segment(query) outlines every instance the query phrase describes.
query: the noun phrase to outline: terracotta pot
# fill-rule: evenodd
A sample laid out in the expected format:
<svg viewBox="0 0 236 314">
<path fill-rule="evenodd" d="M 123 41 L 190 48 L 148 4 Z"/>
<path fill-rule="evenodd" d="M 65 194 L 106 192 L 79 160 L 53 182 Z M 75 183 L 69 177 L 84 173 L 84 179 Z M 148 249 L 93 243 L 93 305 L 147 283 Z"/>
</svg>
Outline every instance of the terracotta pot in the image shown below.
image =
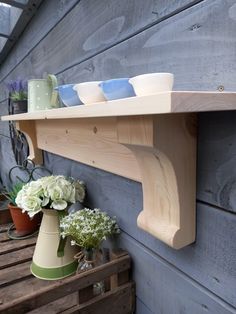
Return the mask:
<svg viewBox="0 0 236 314">
<path fill-rule="evenodd" d="M 18 207 L 11 204 L 8 204 L 8 207 L 10 211 L 16 230 L 17 235 L 22 236 L 24 236 L 32 233 L 36 231 L 39 227 L 40 219 L 40 215 L 35 215 L 31 220 L 27 213 L 22 213 L 22 212 L 21 208 Z"/>
</svg>

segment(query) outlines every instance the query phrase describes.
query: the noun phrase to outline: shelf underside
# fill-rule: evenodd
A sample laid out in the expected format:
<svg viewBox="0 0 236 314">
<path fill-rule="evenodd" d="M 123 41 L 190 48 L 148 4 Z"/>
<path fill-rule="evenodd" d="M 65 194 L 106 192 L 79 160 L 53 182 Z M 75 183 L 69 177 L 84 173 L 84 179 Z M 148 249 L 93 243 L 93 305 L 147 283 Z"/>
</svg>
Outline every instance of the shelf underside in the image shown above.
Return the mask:
<svg viewBox="0 0 236 314">
<path fill-rule="evenodd" d="M 153 95 L 138 97 L 133 97 L 88 105 L 84 105 L 40 111 L 30 113 L 7 116 L 0 118 L 4 121 L 13 120 L 33 120 L 56 119 L 84 118 L 103 117 L 111 117 L 143 115 L 147 115 L 175 113 L 212 111 L 235 110 L 236 108 L 236 93 L 232 92 L 208 92 L 186 91 L 175 91 L 171 92 L 165 92 Z"/>
</svg>

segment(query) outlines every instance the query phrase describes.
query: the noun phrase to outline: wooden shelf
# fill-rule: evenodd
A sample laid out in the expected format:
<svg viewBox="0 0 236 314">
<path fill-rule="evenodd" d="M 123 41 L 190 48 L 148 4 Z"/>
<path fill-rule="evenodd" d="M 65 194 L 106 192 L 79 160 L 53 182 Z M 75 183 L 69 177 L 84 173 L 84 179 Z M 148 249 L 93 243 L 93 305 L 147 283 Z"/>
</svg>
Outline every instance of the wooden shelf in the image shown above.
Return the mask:
<svg viewBox="0 0 236 314">
<path fill-rule="evenodd" d="M 236 93 L 218 92 L 194 92 L 168 92 L 142 97 L 135 97 L 90 105 L 56 109 L 2 117 L 3 121 L 13 120 L 17 121 L 17 127 L 26 134 L 30 148 L 30 158 L 35 160 L 36 164 L 42 162 L 42 149 L 137 181 L 142 183 L 143 193 L 143 209 L 138 218 L 138 226 L 175 249 L 181 248 L 195 241 L 196 168 L 196 113 L 204 111 L 231 110 L 236 110 Z"/>
<path fill-rule="evenodd" d="M 85 105 L 41 111 L 30 113 L 14 115 L 2 117 L 2 121 L 11 120 L 37 120 L 48 119 L 81 118 L 104 117 L 143 115 L 174 113 L 197 112 L 209 111 L 232 110 L 236 110 L 236 93 L 230 92 L 209 92 L 181 91 L 174 91 L 172 92 L 165 92 L 147 96 L 137 97 L 133 97 L 111 101 L 98 103 L 89 105 Z"/>
</svg>

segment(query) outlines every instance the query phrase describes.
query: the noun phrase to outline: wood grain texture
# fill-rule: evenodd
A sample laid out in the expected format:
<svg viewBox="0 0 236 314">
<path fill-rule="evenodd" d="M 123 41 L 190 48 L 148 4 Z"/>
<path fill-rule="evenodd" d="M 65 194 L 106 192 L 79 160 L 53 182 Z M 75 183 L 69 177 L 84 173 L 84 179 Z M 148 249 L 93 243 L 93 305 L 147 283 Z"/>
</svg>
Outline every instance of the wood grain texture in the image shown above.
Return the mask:
<svg viewBox="0 0 236 314">
<path fill-rule="evenodd" d="M 175 91 L 170 92 L 163 92 L 152 95 L 138 97 L 133 97 L 111 101 L 91 104 L 89 106 L 85 105 L 48 110 L 44 110 L 20 114 L 15 115 L 1 116 L 1 121 L 17 120 L 15 121 L 30 120 L 41 120 L 82 118 L 111 117 L 145 115 L 172 113 L 182 113 L 208 111 L 217 111 L 236 110 L 236 93 L 224 92 L 203 92 L 185 91 L 181 92 Z"/>
<path fill-rule="evenodd" d="M 140 171 L 134 157 L 127 148 L 117 142 L 117 131 L 116 120 L 115 118 L 105 119 L 99 118 L 101 119 L 83 119 L 79 121 L 75 119 L 61 120 L 55 120 L 37 121 L 36 123 L 38 147 L 45 150 L 70 158 L 95 167 L 104 169 L 111 172 L 131 178 L 135 180 L 140 180 Z"/>
<path fill-rule="evenodd" d="M 139 227 L 156 237 L 175 249 L 179 249 L 191 243 L 195 240 L 196 156 L 196 135 L 191 124 L 192 115 L 186 114 L 170 115 L 127 117 L 116 119 L 102 119 L 98 122 L 94 119 L 83 119 L 82 121 L 65 119 L 55 120 L 18 120 L 18 129 L 25 133 L 28 139 L 30 151 L 30 160 L 36 159 L 37 163 L 41 162 L 39 148 L 64 156 L 131 179 L 141 181 L 143 189 L 143 210 L 140 214 L 137 222 Z M 73 111 L 80 111 L 80 106 Z M 166 93 L 168 99 L 171 93 Z M 147 107 L 144 102 L 143 109 Z"/>
<path fill-rule="evenodd" d="M 149 117 L 127 117 L 118 119 L 118 136 L 119 142 L 128 148 L 134 155 L 138 163 L 140 169 L 143 194 L 143 211 L 139 214 L 137 222 L 139 227 L 151 234 L 175 249 L 179 249 L 195 241 L 195 216 L 196 148 L 196 132 L 191 132 L 186 126 L 192 117 L 188 115 L 183 114 L 181 115 L 164 115 Z"/>
<path fill-rule="evenodd" d="M 0 243 L 0 255 L 1 255 L 12 252 L 12 251 L 21 250 L 21 249 L 35 245 L 36 241 L 36 239 L 34 238 L 29 238 L 31 239 L 21 240 L 22 241 L 16 240 L 8 241 L 8 243 L 4 242 Z"/>
<path fill-rule="evenodd" d="M 235 308 L 220 300 L 212 293 L 203 287 L 192 281 L 183 273 L 175 268 L 172 264 L 168 263 L 148 249 L 141 245 L 127 234 L 123 233 L 120 239 L 120 245 L 126 248 L 135 259 L 135 262 L 133 272 L 133 276 L 136 281 L 136 293 L 138 298 L 145 306 L 141 307 L 146 311 L 142 312 L 138 308 L 136 312 L 142 314 L 173 313 L 181 313 L 202 314 L 206 313 L 213 314 L 235 314 Z"/>
<path fill-rule="evenodd" d="M 33 255 L 34 249 L 34 247 L 26 247 L 19 252 L 17 251 L 11 252 L 0 256 L 0 269 L 3 269 L 17 264 L 21 262 L 22 263 L 31 260 Z M 23 256 L 24 258 L 21 257 Z M 6 263 L 7 261 L 7 265 Z"/>
<path fill-rule="evenodd" d="M 0 288 L 4 286 L 6 286 L 15 283 L 15 282 L 25 280 L 23 279 L 28 278 L 32 277 L 32 276 L 29 270 L 30 270 L 31 260 L 30 261 L 23 263 L 17 266 L 17 270 L 15 266 L 4 268 L 6 269 L 1 269 L 0 274 Z"/>
<path fill-rule="evenodd" d="M 3 34 L 8 35 L 10 30 L 10 8 L 5 6 L 0 6 L 0 33 Z"/>
<path fill-rule="evenodd" d="M 236 138 L 236 131 L 235 127 L 236 123 L 236 113 L 222 113 L 221 114 L 217 113 L 210 115 L 206 113 L 199 115 L 198 153 L 198 188 L 197 197 L 205 202 L 210 203 L 232 212 L 236 213 L 236 191 L 235 178 L 236 174 L 235 170 L 236 156 L 235 146 Z"/>
<path fill-rule="evenodd" d="M 117 314 L 132 314 L 134 310 L 134 284 L 128 283 L 120 287 L 114 288 L 114 292 L 108 292 L 102 295 L 97 297 L 92 300 L 87 302 L 83 305 L 79 305 L 71 308 L 62 312 L 62 314 L 70 314 L 74 313 L 85 314 L 89 313 L 100 314 L 108 313 Z"/>
<path fill-rule="evenodd" d="M 10 53 L 8 57 L 6 62 L 0 67 L 0 81 L 9 80 L 5 77 L 19 64 L 27 55 L 47 34 L 67 13 L 79 0 L 59 0 L 55 3 L 54 1 L 44 1 L 37 13 L 34 17 L 30 24 L 30 32 L 25 32 L 22 34 L 20 42 L 17 43 L 14 48 L 14 52 Z M 44 22 L 47 21 L 47 23 Z"/>
<path fill-rule="evenodd" d="M 148 234 L 137 229 L 136 219 L 142 207 L 141 186 L 137 183 L 61 158 L 55 155 L 45 154 L 46 165 L 57 174 L 71 175 L 83 179 L 87 184 L 87 206 L 100 207 L 108 211 L 112 215 L 117 215 L 122 228 L 138 241 L 145 246 L 134 247 L 132 253 L 134 260 L 144 260 L 149 272 L 148 276 L 144 276 L 142 267 L 135 277 L 139 278 L 139 292 L 137 313 L 156 313 L 156 307 L 161 306 L 164 314 L 169 314 L 169 308 L 175 313 L 192 313 L 192 309 L 188 302 L 199 296 L 193 306 L 196 313 L 225 313 L 223 308 L 212 305 L 212 298 L 202 286 L 215 294 L 214 302 L 224 307 L 222 300 L 236 307 L 235 300 L 235 216 L 210 206 L 198 205 L 197 238 L 196 244 L 178 252 L 174 252 Z M 215 90 L 221 85 L 227 90 L 235 90 L 235 2 L 230 0 L 205 0 L 200 4 L 182 12 L 141 33 L 86 61 L 60 74 L 60 82 L 72 82 L 134 75 L 152 71 L 169 71 L 175 74 L 175 89 L 190 90 Z M 226 209 L 235 210 L 234 191 L 234 134 L 235 115 L 231 113 L 225 114 L 211 114 L 205 117 L 205 123 L 200 122 L 199 161 L 199 190 L 198 197 L 215 204 L 219 204 Z M 51 63 L 47 63 L 48 49 L 56 47 L 51 38 L 43 46 L 26 60 L 9 78 L 15 78 L 23 73 L 26 78 L 32 75 L 42 76 Z M 187 275 L 187 282 L 192 285 L 196 282 L 200 283 L 189 298 L 183 298 L 183 294 L 188 296 L 189 286 L 182 286 L 179 278 L 171 285 L 166 283 L 166 278 L 174 278 L 170 272 L 166 273 L 155 260 L 159 255 L 174 266 L 174 271 L 179 268 Z M 5 183 L 9 184 L 7 175 L 7 171 L 14 163 L 8 139 L 1 137 L 0 148 L 0 171 Z M 30 41 L 19 46 L 5 64 L 6 74 L 15 67 L 14 60 L 21 61 L 22 56 L 20 51 L 30 48 Z M 67 56 L 59 57 L 60 63 L 56 61 L 56 55 L 61 52 L 57 50 L 53 63 L 56 69 L 63 63 L 68 64 L 80 58 L 75 51 L 75 57 L 67 61 Z M 154 263 L 147 259 L 138 257 L 139 252 L 145 256 L 146 248 L 150 248 L 154 256 Z M 36 31 L 47 26 L 42 17 L 47 14 L 47 10 L 41 10 L 41 27 L 35 27 Z M 34 43 L 38 41 L 36 33 L 25 32 L 25 37 L 34 37 Z M 140 19 L 140 15 L 128 14 L 130 19 Z M 51 4 L 53 15 L 56 10 L 53 1 L 44 1 Z M 95 13 L 100 1 L 92 2 Z M 87 20 L 102 25 L 103 20 L 96 22 L 90 16 Z M 7 124 L 0 121 L 1 133 L 7 131 L 2 126 Z M 160 273 L 160 277 L 151 276 L 157 269 Z M 169 9 L 159 2 L 163 12 Z M 101 43 L 99 38 L 94 41 L 95 46 Z M 111 10 L 117 10 L 117 6 L 112 5 Z M 6 107 L 1 105 L 1 114 Z M 169 306 L 165 312 L 164 303 Z M 152 9 L 147 1 L 148 10 Z M 171 1 L 175 5 L 180 1 Z M 130 28 L 131 37 L 134 31 Z M 44 57 L 36 58 L 43 53 Z M 42 61 L 43 69 L 38 61 Z M 74 47 L 70 42 L 67 46 Z M 33 65 L 35 59 L 37 67 Z"/>
<path fill-rule="evenodd" d="M 88 60 L 61 73 L 60 78 L 66 82 L 79 82 L 97 79 L 105 79 L 113 77 L 125 77 L 150 72 L 172 72 L 175 76 L 174 90 L 217 90 L 219 86 L 223 86 L 225 90 L 235 90 L 235 71 L 234 55 L 231 48 L 235 46 L 234 30 L 236 23 L 234 8 L 235 3 L 234 0 L 216 0 L 210 1 L 206 0 L 199 4 L 178 14 L 159 24 L 150 28 L 143 32 Z"/>
<path fill-rule="evenodd" d="M 118 259 L 92 269 L 83 273 L 68 277 L 62 280 L 52 281 L 39 280 L 36 278 L 30 278 L 26 280 L 25 284 L 27 287 L 23 296 L 20 288 L 21 282 L 2 288 L 1 293 L 1 298 L 0 313 L 8 314 L 19 313 L 23 313 L 44 305 L 67 295 L 75 292 L 80 289 L 82 289 L 116 273 L 124 271 L 130 268 L 130 257 L 127 255 Z M 14 300 L 12 300 L 12 295 L 14 292 Z"/>
<path fill-rule="evenodd" d="M 174 14 L 180 10 L 197 2 L 196 0 L 183 0 L 179 1 L 167 0 L 155 1 L 157 0 L 149 0 L 144 2 L 141 0 L 131 0 L 123 2 L 119 6 L 115 0 L 110 1 L 108 6 L 106 0 L 98 1 L 95 6 L 93 0 L 71 1 L 61 1 L 56 4 L 52 1 L 45 1 L 35 20 L 31 32 L 25 35 L 19 48 L 16 47 L 15 53 L 8 61 L 0 71 L 0 79 L 8 80 L 24 73 L 26 78 L 39 77 L 46 73 L 59 73 L 77 63 L 79 63 L 127 38 L 147 27 L 162 20 L 172 14 Z M 57 25 L 55 24 L 60 20 L 57 15 L 62 16 L 61 11 L 65 12 L 77 2 L 79 2 L 70 13 Z M 5 96 L 4 87 L 1 83 L 0 94 Z M 28 57 L 22 60 L 22 55 L 25 57 L 28 52 Z M 45 35 L 47 34 L 44 40 L 40 41 Z M 30 52 L 30 51 L 36 45 L 38 46 Z M 89 19 L 89 27 L 86 26 Z M 46 56 L 47 63 L 44 62 Z M 92 71 L 89 67 L 87 71 Z"/>
<path fill-rule="evenodd" d="M 36 165 L 37 164 L 42 164 L 43 162 L 42 150 L 38 149 L 37 141 L 36 126 L 34 122 L 32 121 L 24 121 L 24 124 L 22 121 L 18 121 L 16 124 L 16 128 L 22 132 L 26 137 L 29 147 L 29 154 L 28 158 L 34 161 Z M 29 135 L 30 133 L 30 137 Z"/>
</svg>

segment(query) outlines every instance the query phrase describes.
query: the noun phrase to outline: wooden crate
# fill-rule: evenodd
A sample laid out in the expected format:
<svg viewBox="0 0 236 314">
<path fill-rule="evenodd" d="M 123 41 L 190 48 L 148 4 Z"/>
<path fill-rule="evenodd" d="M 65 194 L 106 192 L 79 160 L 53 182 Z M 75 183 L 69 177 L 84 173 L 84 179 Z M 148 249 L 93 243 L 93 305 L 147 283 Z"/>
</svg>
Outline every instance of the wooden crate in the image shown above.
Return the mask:
<svg viewBox="0 0 236 314">
<path fill-rule="evenodd" d="M 133 313 L 134 309 L 135 295 L 134 283 L 129 280 L 129 276 L 131 261 L 129 255 L 123 251 L 112 252 L 112 258 L 109 262 L 88 271 L 56 281 L 50 281 L 40 280 L 31 275 L 30 270 L 30 265 L 36 240 L 36 236 L 25 240 L 9 240 L 6 234 L 7 226 L 1 226 L 0 233 L 0 313 L 9 314 L 16 314 L 26 313 L 37 314 L 41 313 L 48 314 L 60 313 L 67 314 L 71 313 L 88 314 L 100 314 L 104 313 L 119 314 L 124 314 Z M 100 281 L 105 281 L 106 285 L 106 293 L 95 297 L 92 292 L 93 284 Z"/>
</svg>

